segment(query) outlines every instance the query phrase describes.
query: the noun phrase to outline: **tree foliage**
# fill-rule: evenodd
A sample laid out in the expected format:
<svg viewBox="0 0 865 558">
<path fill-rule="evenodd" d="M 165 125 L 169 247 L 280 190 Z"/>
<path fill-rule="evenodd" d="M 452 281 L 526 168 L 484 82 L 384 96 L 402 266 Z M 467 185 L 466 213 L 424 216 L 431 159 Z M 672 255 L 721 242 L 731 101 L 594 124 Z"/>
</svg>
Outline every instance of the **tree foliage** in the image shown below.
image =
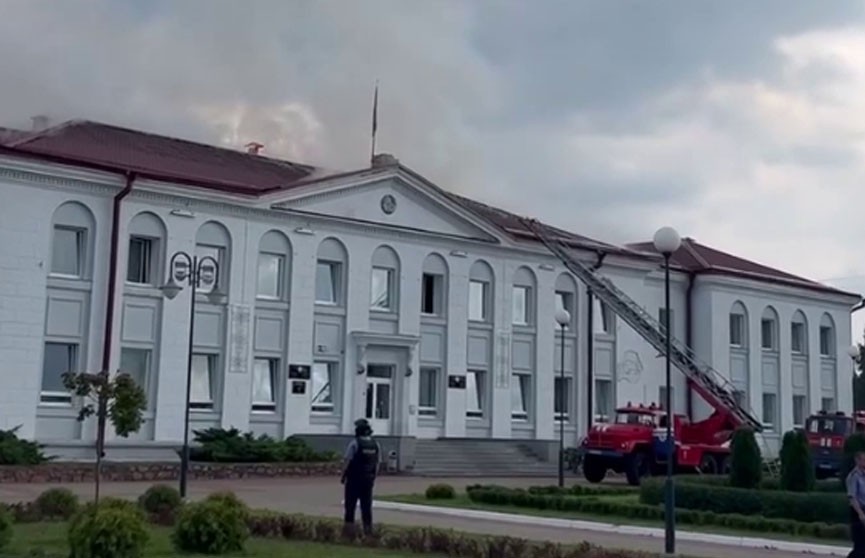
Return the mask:
<svg viewBox="0 0 865 558">
<path fill-rule="evenodd" d="M 781 464 L 781 489 L 798 492 L 808 492 L 814 489 L 815 475 L 810 448 L 806 434 L 801 430 L 791 430 L 784 435 L 780 454 Z"/>
<path fill-rule="evenodd" d="M 734 433 L 731 443 L 731 459 L 730 482 L 732 486 L 742 488 L 756 488 L 762 479 L 762 456 L 753 430 L 746 427 L 740 427 Z"/>
</svg>

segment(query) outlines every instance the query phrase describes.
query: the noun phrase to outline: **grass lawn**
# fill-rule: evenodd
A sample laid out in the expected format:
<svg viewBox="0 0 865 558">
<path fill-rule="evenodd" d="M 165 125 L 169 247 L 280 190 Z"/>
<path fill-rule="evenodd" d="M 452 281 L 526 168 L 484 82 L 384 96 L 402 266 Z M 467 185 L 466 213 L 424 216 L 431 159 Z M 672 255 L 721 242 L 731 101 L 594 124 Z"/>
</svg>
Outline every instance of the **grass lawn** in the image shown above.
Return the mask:
<svg viewBox="0 0 865 558">
<path fill-rule="evenodd" d="M 411 504 L 477 510 L 540 517 L 581 520 L 622 525 L 630 525 L 663 528 L 665 523 L 658 521 L 610 515 L 596 515 L 587 513 L 553 510 L 543 510 L 504 505 L 497 505 L 472 502 L 464 492 L 451 500 L 428 500 L 423 494 L 375 497 L 379 500 Z M 837 544 L 847 544 L 847 540 L 824 539 L 779 533 L 766 533 L 755 531 L 739 530 L 715 526 L 676 524 L 676 530 L 681 531 L 698 532 L 801 542 L 830 545 Z M 599 496 L 598 499 L 632 503 L 639 503 L 639 495 L 617 495 Z"/>
<path fill-rule="evenodd" d="M 407 554 L 383 550 L 375 550 L 367 548 L 317 544 L 264 539 L 251 539 L 247 542 L 245 552 L 229 555 L 235 558 L 247 557 L 252 558 L 409 558 Z M 34 556 L 49 558 L 64 558 L 68 557 L 67 534 L 67 525 L 60 523 L 16 524 L 13 539 L 9 546 L 0 552 L 1 558 L 27 558 Z M 145 554 L 147 558 L 165 558 L 178 556 L 170 541 L 170 529 L 154 528 Z"/>
</svg>

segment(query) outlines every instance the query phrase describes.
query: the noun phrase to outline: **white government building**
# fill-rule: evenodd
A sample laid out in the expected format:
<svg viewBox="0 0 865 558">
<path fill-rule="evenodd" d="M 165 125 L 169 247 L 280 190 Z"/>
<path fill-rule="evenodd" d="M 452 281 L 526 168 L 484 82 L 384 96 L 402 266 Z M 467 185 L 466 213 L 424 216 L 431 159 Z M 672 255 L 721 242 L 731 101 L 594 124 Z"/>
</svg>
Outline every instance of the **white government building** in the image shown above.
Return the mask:
<svg viewBox="0 0 865 558">
<path fill-rule="evenodd" d="M 368 168 L 338 174 L 257 154 L 256 149 L 232 150 L 86 121 L 72 121 L 51 128 L 23 131 L 0 128 L 0 343 L 0 429 L 20 427 L 19 435 L 58 446 L 92 443 L 94 428 L 76 421 L 76 402 L 63 388 L 60 375 L 67 371 L 126 370 L 144 385 L 150 399 L 145 426 L 133 439 L 141 447 L 175 444 L 183 437 L 191 289 L 187 286 L 172 300 L 162 295 L 171 256 L 179 250 L 219 261 L 217 298 L 205 284 L 196 295 L 191 388 L 192 427 L 224 426 L 277 436 L 350 434 L 356 418 L 369 416 L 378 435 L 400 439 L 457 438 L 553 441 L 558 438 L 559 413 L 565 413 L 567 445 L 576 445 L 589 423 L 588 385 L 592 385 L 594 420 L 606 420 L 618 404 L 661 400 L 665 360 L 634 331 L 594 298 L 592 335 L 588 335 L 587 289 L 511 214 L 448 192 L 383 154 Z M 775 438 L 818 409 L 851 411 L 850 311 L 861 297 L 771 269 L 687 240 L 673 257 L 672 318 L 674 334 L 729 379 Z M 616 246 L 550 228 L 581 262 L 601 264 L 597 270 L 655 317 L 664 306 L 662 260 L 648 244 Z M 675 370 L 673 393 L 676 411 L 704 418 L 708 410 Z M 559 379 L 561 337 L 554 317 L 558 307 L 568 309 L 572 319 L 564 334 L 564 380 Z M 206 280 L 218 271 L 208 266 Z"/>
</svg>

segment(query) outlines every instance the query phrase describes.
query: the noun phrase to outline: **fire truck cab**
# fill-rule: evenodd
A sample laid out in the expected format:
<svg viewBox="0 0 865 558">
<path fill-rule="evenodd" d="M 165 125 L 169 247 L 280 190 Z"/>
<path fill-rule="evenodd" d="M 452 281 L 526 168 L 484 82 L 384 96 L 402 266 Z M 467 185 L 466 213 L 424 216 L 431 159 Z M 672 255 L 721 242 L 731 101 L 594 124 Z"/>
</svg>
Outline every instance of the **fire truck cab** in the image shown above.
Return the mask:
<svg viewBox="0 0 865 558">
<path fill-rule="evenodd" d="M 855 432 L 865 432 L 865 412 L 857 411 L 851 416 L 842 412 L 830 413 L 822 411 L 814 415 L 809 416 L 806 420 L 804 429 L 809 443 L 811 447 L 816 477 L 820 479 L 836 476 L 840 470 L 843 457 L 843 448 L 846 438 Z"/>
</svg>

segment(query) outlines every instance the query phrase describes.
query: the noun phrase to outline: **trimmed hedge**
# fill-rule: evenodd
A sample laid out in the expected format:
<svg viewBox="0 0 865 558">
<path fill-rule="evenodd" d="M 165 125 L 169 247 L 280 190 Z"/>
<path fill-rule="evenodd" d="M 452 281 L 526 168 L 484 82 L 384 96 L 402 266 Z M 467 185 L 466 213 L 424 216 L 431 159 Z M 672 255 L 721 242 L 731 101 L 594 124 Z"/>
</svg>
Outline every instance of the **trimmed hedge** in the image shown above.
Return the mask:
<svg viewBox="0 0 865 558">
<path fill-rule="evenodd" d="M 137 558 L 142 556 L 149 537 L 149 532 L 144 514 L 132 504 L 119 502 L 112 499 L 107 499 L 98 505 L 88 505 L 71 522 L 68 533 L 68 540 L 70 548 L 70 558 Z"/>
<path fill-rule="evenodd" d="M 780 453 L 781 461 L 781 486 L 786 490 L 798 492 L 812 492 L 815 481 L 815 472 L 808 440 L 803 430 L 793 430 L 785 433 Z"/>
<path fill-rule="evenodd" d="M 243 550 L 244 544 L 249 535 L 248 522 L 248 515 L 244 506 L 237 505 L 231 498 L 217 497 L 184 506 L 180 513 L 172 539 L 177 551 L 216 555 Z"/>
<path fill-rule="evenodd" d="M 191 461 L 206 462 L 239 463 L 311 462 L 328 462 L 338 460 L 339 456 L 332 452 L 317 452 L 301 439 L 290 437 L 284 440 L 277 440 L 266 435 L 254 436 L 251 432 L 243 433 L 236 429 L 210 428 L 194 432 L 196 446 L 191 449 Z"/>
<path fill-rule="evenodd" d="M 455 489 L 450 484 L 433 484 L 428 487 L 425 492 L 425 497 L 428 499 L 454 499 L 456 495 Z"/>
<path fill-rule="evenodd" d="M 177 489 L 171 486 L 163 485 L 153 485 L 139 497 L 138 504 L 148 515 L 151 522 L 164 525 L 173 525 L 183 504 L 183 501 Z"/>
<path fill-rule="evenodd" d="M 676 482 L 675 487 L 676 507 L 686 509 L 708 511 L 718 514 L 739 514 L 764 517 L 770 519 L 785 519 L 802 522 L 816 522 L 821 521 L 840 524 L 846 523 L 849 518 L 849 505 L 846 497 L 842 494 L 818 493 L 800 493 L 775 490 L 763 491 L 721 486 L 709 486 L 686 482 Z M 640 503 L 657 506 L 663 503 L 663 481 L 658 479 L 645 479 L 640 488 Z"/>
<path fill-rule="evenodd" d="M 495 505 L 542 510 L 553 510 L 661 521 L 665 518 L 663 508 L 656 504 L 620 502 L 613 500 L 605 500 L 592 496 L 569 496 L 545 494 L 497 486 L 482 486 L 476 485 L 467 488 L 468 497 L 474 502 Z M 720 513 L 695 509 L 681 509 L 677 485 L 677 499 L 676 520 L 682 524 L 718 526 L 741 530 L 797 535 L 826 539 L 846 539 L 848 535 L 847 525 L 843 523 L 805 522 L 784 519 L 745 515 L 738 513 Z M 647 485 L 651 487 L 653 499 L 657 488 L 645 478 L 641 487 L 641 494 Z M 663 492 L 659 491 L 660 497 L 663 502 Z"/>
<path fill-rule="evenodd" d="M 78 497 L 68 489 L 64 488 L 52 488 L 41 493 L 35 501 L 34 504 L 38 511 L 40 517 L 50 520 L 68 520 L 74 516 L 78 511 L 80 506 Z"/>
<path fill-rule="evenodd" d="M 749 489 L 756 488 L 762 479 L 763 463 L 762 456 L 753 430 L 746 427 L 739 427 L 734 433 L 730 444 L 731 456 L 730 482 L 732 486 Z"/>
<path fill-rule="evenodd" d="M 728 476 L 714 475 L 702 475 L 700 476 L 676 476 L 676 483 L 698 484 L 701 485 L 730 487 L 730 480 Z M 812 492 L 827 493 L 834 493 L 845 492 L 846 488 L 839 484 L 835 478 L 815 481 Z M 756 488 L 763 491 L 778 491 L 782 490 L 779 478 L 764 478 Z"/>
</svg>

